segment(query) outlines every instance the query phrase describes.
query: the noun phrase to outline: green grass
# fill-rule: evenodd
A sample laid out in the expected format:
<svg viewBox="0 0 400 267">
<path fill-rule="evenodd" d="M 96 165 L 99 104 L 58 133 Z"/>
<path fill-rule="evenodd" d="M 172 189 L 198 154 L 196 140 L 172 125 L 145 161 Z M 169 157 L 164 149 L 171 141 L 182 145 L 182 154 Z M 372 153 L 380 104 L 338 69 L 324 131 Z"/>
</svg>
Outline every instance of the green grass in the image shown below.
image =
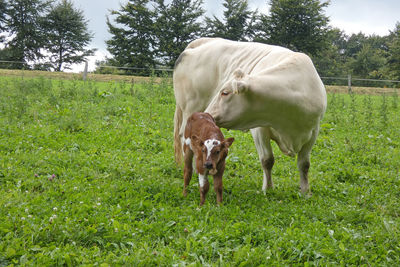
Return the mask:
<svg viewBox="0 0 400 267">
<path fill-rule="evenodd" d="M 0 77 L 0 266 L 15 265 L 65 265 L 69 266 L 84 265 L 118 266 L 193 265 L 236 266 L 278 265 L 339 265 L 392 266 L 400 265 L 400 185 L 399 168 L 400 120 L 397 93 L 382 96 L 330 94 L 328 101 L 329 106 L 321 127 L 321 132 L 312 153 L 310 176 L 310 184 L 313 194 L 310 198 L 303 197 L 298 190 L 299 179 L 295 160 L 285 156 L 274 146 L 276 161 L 273 171 L 273 178 L 276 187 L 265 195 L 261 192 L 262 172 L 250 134 L 235 131 L 225 132 L 225 136 L 234 136 L 236 140 L 231 149 L 224 178 L 224 206 L 216 206 L 215 193 L 210 190 L 205 205 L 200 208 L 196 177 L 192 179 L 187 199 L 182 196 L 183 181 L 181 168 L 177 168 L 173 159 L 173 123 L 174 101 L 172 86 L 167 81 L 157 84 L 151 80 L 142 84 L 69 81 L 44 78 L 20 78 Z"/>
</svg>

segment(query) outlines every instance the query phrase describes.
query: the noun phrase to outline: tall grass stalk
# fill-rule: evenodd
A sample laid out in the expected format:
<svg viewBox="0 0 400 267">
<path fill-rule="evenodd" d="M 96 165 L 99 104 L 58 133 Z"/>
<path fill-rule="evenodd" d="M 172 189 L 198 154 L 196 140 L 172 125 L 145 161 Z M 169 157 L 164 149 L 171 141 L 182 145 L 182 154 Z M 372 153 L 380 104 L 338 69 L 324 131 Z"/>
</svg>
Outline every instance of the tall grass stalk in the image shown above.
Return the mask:
<svg viewBox="0 0 400 267">
<path fill-rule="evenodd" d="M 381 124 L 382 128 L 386 128 L 388 123 L 388 118 L 387 114 L 388 110 L 387 103 L 386 95 L 384 92 L 381 96 L 381 100 L 380 113 Z"/>
<path fill-rule="evenodd" d="M 398 89 L 396 88 L 395 87 L 392 95 L 392 108 L 396 110 L 397 110 L 398 106 Z"/>
</svg>

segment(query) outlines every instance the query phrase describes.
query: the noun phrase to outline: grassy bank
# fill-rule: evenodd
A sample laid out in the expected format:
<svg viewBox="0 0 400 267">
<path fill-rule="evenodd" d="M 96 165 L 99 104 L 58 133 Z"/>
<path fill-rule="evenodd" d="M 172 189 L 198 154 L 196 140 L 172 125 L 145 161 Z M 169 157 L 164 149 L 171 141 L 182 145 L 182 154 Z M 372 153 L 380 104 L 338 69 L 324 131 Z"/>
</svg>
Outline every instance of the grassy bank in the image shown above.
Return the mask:
<svg viewBox="0 0 400 267">
<path fill-rule="evenodd" d="M 173 121 L 174 104 L 173 91 L 169 80 L 148 80 L 143 83 L 87 81 L 41 78 L 1 77 L 0 85 L 0 265 L 100 265 L 104 266 L 125 265 L 141 266 L 158 265 L 239 265 L 243 266 L 270 265 L 343 265 L 394 266 L 400 264 L 400 179 L 399 175 L 400 135 L 399 101 L 397 95 L 357 95 L 329 94 L 327 113 L 321 125 L 321 132 L 312 153 L 310 175 L 310 184 L 313 194 L 310 198 L 303 197 L 298 190 L 299 179 L 295 161 L 279 152 L 274 143 L 275 159 L 273 177 L 276 187 L 265 195 L 261 193 L 262 172 L 250 134 L 234 131 L 225 132 L 227 136 L 234 136 L 236 140 L 231 149 L 224 178 L 224 206 L 216 207 L 215 194 L 210 191 L 205 206 L 199 208 L 199 195 L 195 177 L 192 181 L 187 199 L 182 196 L 183 181 L 181 168 L 177 168 L 173 160 Z"/>
</svg>

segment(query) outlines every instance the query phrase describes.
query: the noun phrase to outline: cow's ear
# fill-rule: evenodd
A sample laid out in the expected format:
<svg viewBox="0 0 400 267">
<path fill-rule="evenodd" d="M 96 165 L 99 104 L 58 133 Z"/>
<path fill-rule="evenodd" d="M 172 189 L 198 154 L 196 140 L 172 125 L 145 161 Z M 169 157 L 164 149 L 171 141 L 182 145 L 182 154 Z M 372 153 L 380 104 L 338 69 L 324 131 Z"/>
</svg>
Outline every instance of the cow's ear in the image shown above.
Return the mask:
<svg viewBox="0 0 400 267">
<path fill-rule="evenodd" d="M 246 92 L 248 88 L 248 84 L 242 80 L 235 80 L 232 82 L 233 92 L 234 94 L 238 94 Z"/>
<path fill-rule="evenodd" d="M 228 148 L 231 146 L 234 141 L 234 138 L 232 137 L 230 138 L 228 138 L 223 141 L 225 142 L 223 142 L 225 147 Z"/>
<path fill-rule="evenodd" d="M 240 68 L 239 68 L 235 70 L 234 73 L 233 72 L 235 78 L 238 79 L 238 80 L 243 78 L 245 74 Z"/>
</svg>

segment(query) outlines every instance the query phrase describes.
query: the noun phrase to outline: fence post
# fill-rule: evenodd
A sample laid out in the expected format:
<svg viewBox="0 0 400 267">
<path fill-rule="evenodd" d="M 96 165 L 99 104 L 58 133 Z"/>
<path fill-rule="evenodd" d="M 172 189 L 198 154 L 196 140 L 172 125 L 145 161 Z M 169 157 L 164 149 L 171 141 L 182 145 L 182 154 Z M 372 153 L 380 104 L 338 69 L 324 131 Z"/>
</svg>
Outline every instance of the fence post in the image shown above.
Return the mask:
<svg viewBox="0 0 400 267">
<path fill-rule="evenodd" d="M 351 84 L 351 74 L 348 74 L 348 92 L 349 94 L 352 93 Z"/>
<path fill-rule="evenodd" d="M 83 81 L 86 81 L 87 77 L 88 67 L 88 63 L 89 62 L 85 61 L 85 65 L 83 73 Z"/>
</svg>

